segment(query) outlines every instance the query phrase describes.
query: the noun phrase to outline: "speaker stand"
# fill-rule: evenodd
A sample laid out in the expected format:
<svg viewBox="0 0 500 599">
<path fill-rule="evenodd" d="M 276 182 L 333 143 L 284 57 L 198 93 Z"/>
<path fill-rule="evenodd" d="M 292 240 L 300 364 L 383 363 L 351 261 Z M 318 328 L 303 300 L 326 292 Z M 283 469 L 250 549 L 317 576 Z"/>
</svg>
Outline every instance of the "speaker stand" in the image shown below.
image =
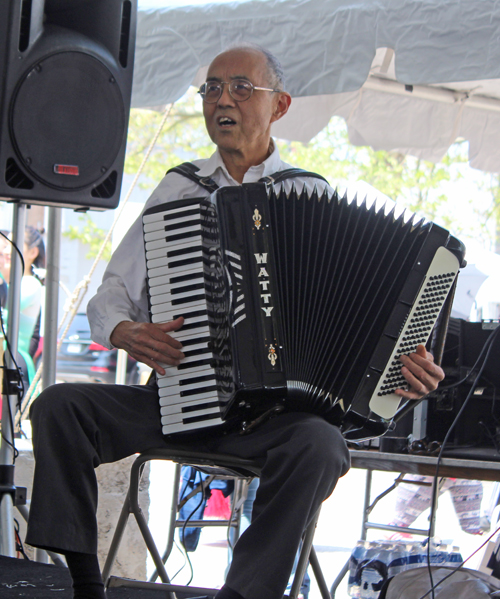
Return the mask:
<svg viewBox="0 0 500 599">
<path fill-rule="evenodd" d="M 14 419 L 18 406 L 18 393 L 14 392 L 13 385 L 9 384 L 11 371 L 17 370 L 12 356 L 17 356 L 19 324 L 21 285 L 21 281 L 23 276 L 21 259 L 16 251 L 12 248 L 11 257 L 11 266 L 8 299 L 8 315 L 7 332 L 10 348 L 10 352 L 6 350 L 4 356 L 5 367 L 3 371 L 4 388 L 2 390 L 2 420 L 0 452 L 0 467 L 7 471 L 13 470 L 14 456 L 14 442 L 13 427 Z M 5 556 L 14 557 L 16 552 L 13 519 L 14 498 L 12 493 L 5 489 L 5 484 L 3 490 L 0 486 L 0 554 Z M 15 203 L 13 212 L 12 239 L 14 244 L 22 251 L 24 241 L 27 205 L 19 203 Z"/>
</svg>

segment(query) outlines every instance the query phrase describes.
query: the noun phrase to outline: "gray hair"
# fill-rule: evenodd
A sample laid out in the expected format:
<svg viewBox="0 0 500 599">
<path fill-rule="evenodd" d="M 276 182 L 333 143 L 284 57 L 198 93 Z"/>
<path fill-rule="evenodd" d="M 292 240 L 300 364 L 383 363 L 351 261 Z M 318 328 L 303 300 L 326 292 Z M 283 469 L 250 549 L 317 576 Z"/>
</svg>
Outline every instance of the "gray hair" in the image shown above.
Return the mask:
<svg viewBox="0 0 500 599">
<path fill-rule="evenodd" d="M 277 57 L 268 50 L 257 44 L 249 42 L 245 42 L 228 47 L 224 52 L 235 50 L 242 50 L 251 49 L 262 54 L 266 60 L 268 70 L 269 80 L 272 87 L 277 89 L 284 90 L 285 88 L 285 78 L 284 71 Z"/>
</svg>

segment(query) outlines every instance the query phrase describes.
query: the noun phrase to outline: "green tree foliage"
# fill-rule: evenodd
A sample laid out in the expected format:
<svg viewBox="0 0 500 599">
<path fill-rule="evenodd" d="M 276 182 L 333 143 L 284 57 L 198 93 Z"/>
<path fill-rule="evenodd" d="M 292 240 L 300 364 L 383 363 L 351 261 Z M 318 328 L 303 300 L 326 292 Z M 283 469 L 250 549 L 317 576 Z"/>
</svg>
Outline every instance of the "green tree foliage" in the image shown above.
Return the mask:
<svg viewBox="0 0 500 599">
<path fill-rule="evenodd" d="M 358 147 L 350 144 L 345 123 L 340 117 L 334 117 L 326 128 L 307 145 L 296 142 L 279 142 L 280 151 L 284 160 L 300 167 L 319 172 L 328 178 L 332 185 L 342 188 L 355 181 L 364 181 L 385 195 L 408 209 L 432 220 L 439 220 L 443 225 L 450 227 L 454 224 L 453 211 L 447 210 L 448 197 L 442 190 L 443 183 L 459 179 L 463 176 L 459 168 L 467 162 L 464 144 L 456 144 L 438 165 L 396 152 L 377 151 L 369 147 Z"/>
<path fill-rule="evenodd" d="M 213 145 L 205 130 L 201 104 L 201 100 L 194 91 L 190 90 L 181 101 L 173 105 L 170 110 L 168 118 L 155 145 L 154 150 L 144 169 L 144 177 L 140 183 L 142 187 L 151 188 L 157 185 L 167 170 L 183 162 L 201 158 L 209 157 L 213 151 Z M 125 173 L 135 175 L 143 161 L 144 155 L 155 135 L 162 120 L 163 112 L 141 109 L 135 109 L 131 111 L 128 134 Z"/>
<path fill-rule="evenodd" d="M 88 213 L 79 217 L 79 219 L 82 223 L 82 227 L 70 225 L 67 231 L 63 231 L 63 236 L 71 240 L 77 240 L 90 248 L 85 257 L 88 259 L 95 259 L 105 239 L 107 232 L 96 225 L 92 219 L 91 215 Z M 111 256 L 111 242 L 108 241 L 101 257 L 104 261 L 108 262 Z"/>
<path fill-rule="evenodd" d="M 490 198 L 490 203 L 482 209 L 479 206 L 475 211 L 480 223 L 481 228 L 480 233 L 483 239 L 492 241 L 491 245 L 493 251 L 500 254 L 500 173 L 489 174 L 483 178 L 480 184 L 481 189 L 487 192 Z"/>
</svg>

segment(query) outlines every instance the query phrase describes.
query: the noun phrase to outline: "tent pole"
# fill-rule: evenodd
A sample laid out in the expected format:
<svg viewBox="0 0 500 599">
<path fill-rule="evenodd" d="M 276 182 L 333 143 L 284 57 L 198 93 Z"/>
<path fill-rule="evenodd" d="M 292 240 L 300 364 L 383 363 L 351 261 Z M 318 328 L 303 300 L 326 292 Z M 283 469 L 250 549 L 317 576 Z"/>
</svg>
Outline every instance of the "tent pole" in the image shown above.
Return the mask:
<svg viewBox="0 0 500 599">
<path fill-rule="evenodd" d="M 47 250 L 47 267 L 45 285 L 44 335 L 42 382 L 43 390 L 56 382 L 56 366 L 59 295 L 60 263 L 60 246 L 61 236 L 62 208 L 48 207 Z"/>
<path fill-rule="evenodd" d="M 58 318 L 58 308 L 60 265 L 60 249 L 62 209 L 55 207 L 48 207 L 47 245 L 47 257 L 45 287 L 44 332 L 42 381 L 43 390 L 56 382 L 56 365 Z M 49 563 L 49 556 L 45 550 L 35 548 L 35 561 L 43 563 Z"/>
</svg>

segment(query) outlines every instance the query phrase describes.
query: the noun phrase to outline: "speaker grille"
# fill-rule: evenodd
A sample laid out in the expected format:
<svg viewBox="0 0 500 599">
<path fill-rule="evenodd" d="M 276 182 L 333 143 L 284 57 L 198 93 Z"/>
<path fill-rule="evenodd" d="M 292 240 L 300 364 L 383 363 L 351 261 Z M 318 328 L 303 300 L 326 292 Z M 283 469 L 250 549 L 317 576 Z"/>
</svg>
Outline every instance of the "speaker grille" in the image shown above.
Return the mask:
<svg viewBox="0 0 500 599">
<path fill-rule="evenodd" d="M 118 176 L 116 171 L 113 171 L 109 177 L 105 181 L 95 188 L 91 192 L 92 197 L 107 199 L 112 198 L 116 190 Z"/>
<path fill-rule="evenodd" d="M 124 104 L 120 89 L 109 69 L 99 60 L 85 53 L 76 51 L 54 53 L 36 62 L 20 80 L 10 107 L 10 122 L 11 138 L 19 160 L 32 176 L 52 188 L 63 190 L 73 190 L 82 189 L 100 183 L 112 167 L 123 142 L 127 126 Z M 56 165 L 72 167 L 56 169 Z"/>
<path fill-rule="evenodd" d="M 128 62 L 128 56 L 130 35 L 131 19 L 131 2 L 127 0 L 123 3 L 122 14 L 121 30 L 120 39 L 119 60 L 122 67 L 126 69 Z"/>
<path fill-rule="evenodd" d="M 20 19 L 20 24 L 19 37 L 18 48 L 20 52 L 24 52 L 29 46 L 30 34 L 30 29 L 32 6 L 32 0 L 22 0 Z"/>
<path fill-rule="evenodd" d="M 9 158 L 6 162 L 5 173 L 5 181 L 7 185 L 13 189 L 33 189 L 34 184 L 23 172 L 13 158 Z"/>
</svg>

